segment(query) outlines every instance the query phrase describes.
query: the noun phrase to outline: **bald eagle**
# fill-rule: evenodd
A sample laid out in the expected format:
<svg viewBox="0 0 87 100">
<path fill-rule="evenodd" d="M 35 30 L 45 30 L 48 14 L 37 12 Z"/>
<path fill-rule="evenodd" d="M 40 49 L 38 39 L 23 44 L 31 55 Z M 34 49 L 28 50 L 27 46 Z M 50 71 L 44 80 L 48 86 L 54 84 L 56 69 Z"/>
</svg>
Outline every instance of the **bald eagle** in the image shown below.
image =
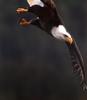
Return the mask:
<svg viewBox="0 0 87 100">
<path fill-rule="evenodd" d="M 66 43 L 67 47 L 68 46 L 71 57 L 72 64 L 74 72 L 79 73 L 79 75 L 81 79 L 81 86 L 83 90 L 86 90 L 87 88 L 86 84 L 85 75 L 84 64 L 83 59 L 80 52 L 75 40 L 71 35 L 66 29 L 63 23 L 59 14 L 60 13 L 57 13 L 56 5 L 55 4 L 54 0 L 27 0 L 27 4 L 28 2 L 29 6 L 24 8 L 19 8 L 16 10 L 18 14 L 22 15 L 20 14 L 24 13 L 25 14 L 30 12 L 34 14 L 35 16 L 35 17 L 31 19 L 21 18 L 19 24 L 20 22 L 20 25 L 24 26 L 32 24 L 37 26 L 41 29 L 45 31 L 47 33 L 54 38 L 62 40 Z"/>
</svg>

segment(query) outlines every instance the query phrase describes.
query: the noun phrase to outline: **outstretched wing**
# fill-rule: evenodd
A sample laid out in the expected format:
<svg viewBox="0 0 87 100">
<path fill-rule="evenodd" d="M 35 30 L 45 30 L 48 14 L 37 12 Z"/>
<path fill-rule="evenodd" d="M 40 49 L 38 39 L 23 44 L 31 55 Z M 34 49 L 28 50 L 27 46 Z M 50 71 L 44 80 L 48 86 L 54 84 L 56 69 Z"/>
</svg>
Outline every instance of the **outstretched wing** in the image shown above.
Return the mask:
<svg viewBox="0 0 87 100">
<path fill-rule="evenodd" d="M 67 44 L 68 47 L 70 52 L 71 58 L 73 69 L 74 72 L 79 74 L 81 81 L 81 85 L 83 89 L 83 90 L 87 90 L 86 82 L 85 78 L 85 74 L 84 65 L 83 59 L 80 52 L 78 47 L 75 41 L 75 39 L 71 45 Z"/>
</svg>

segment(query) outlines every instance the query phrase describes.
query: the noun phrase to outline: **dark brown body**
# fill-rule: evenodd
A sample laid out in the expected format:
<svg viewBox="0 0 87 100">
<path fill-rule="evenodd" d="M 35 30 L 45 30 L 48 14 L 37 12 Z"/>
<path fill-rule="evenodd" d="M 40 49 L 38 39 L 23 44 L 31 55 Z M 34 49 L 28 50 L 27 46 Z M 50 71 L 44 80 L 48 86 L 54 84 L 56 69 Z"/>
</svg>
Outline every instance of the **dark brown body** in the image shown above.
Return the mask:
<svg viewBox="0 0 87 100">
<path fill-rule="evenodd" d="M 32 12 L 33 13 L 41 19 L 39 20 L 38 21 L 33 23 L 33 24 L 37 25 L 44 30 L 49 33 L 50 33 L 50 30 L 53 29 L 51 28 L 55 26 L 62 25 L 62 23 L 58 15 L 57 14 L 56 9 L 51 9 L 50 7 L 44 6 L 46 7 L 42 7 L 35 5 L 37 6 L 33 6 L 29 8 L 29 12 Z"/>
</svg>

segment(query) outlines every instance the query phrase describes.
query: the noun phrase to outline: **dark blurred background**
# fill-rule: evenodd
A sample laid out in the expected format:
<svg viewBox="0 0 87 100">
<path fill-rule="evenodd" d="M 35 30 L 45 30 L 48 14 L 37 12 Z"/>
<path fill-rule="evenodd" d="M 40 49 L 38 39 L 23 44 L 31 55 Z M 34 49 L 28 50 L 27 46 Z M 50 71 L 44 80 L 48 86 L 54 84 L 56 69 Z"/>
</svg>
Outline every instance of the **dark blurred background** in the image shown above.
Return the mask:
<svg viewBox="0 0 87 100">
<path fill-rule="evenodd" d="M 22 7 L 27 5 L 25 0 L 0 0 L 0 100 L 87 100 L 87 92 L 83 92 L 80 87 L 79 79 L 78 75 L 72 73 L 72 67 L 70 57 L 67 46 L 66 47 L 65 43 L 55 39 L 49 36 L 44 32 L 34 26 L 22 27 L 17 23 L 18 17 L 15 11 L 18 7 Z M 81 51 L 85 64 L 85 69 L 87 73 L 87 0 L 56 0 L 57 8 L 57 9 L 60 13 L 67 29 L 75 38 Z"/>
</svg>

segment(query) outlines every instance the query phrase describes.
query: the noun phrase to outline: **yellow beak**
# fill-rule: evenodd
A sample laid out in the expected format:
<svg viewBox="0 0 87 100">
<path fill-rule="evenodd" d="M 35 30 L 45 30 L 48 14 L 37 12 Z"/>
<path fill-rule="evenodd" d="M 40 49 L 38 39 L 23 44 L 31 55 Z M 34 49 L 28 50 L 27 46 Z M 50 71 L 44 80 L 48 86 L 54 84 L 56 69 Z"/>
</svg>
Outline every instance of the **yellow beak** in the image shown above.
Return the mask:
<svg viewBox="0 0 87 100">
<path fill-rule="evenodd" d="M 71 45 L 73 42 L 73 38 L 72 37 L 70 38 L 71 37 L 66 37 L 65 41 Z"/>
</svg>

